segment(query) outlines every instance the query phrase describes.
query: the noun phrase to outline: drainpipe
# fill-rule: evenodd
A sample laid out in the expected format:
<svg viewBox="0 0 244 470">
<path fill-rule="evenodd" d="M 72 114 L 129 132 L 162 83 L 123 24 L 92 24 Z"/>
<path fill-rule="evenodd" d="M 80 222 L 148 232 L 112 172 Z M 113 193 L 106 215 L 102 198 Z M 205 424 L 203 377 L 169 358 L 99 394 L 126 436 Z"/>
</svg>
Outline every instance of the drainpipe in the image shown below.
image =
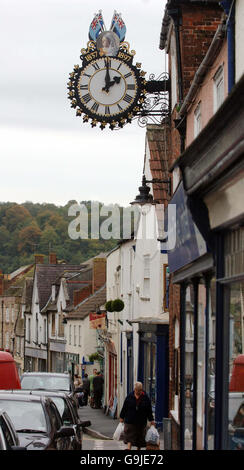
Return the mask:
<svg viewBox="0 0 244 470">
<path fill-rule="evenodd" d="M 189 90 L 186 96 L 179 112 L 179 116 L 182 118 L 186 113 L 188 108 L 193 101 L 201 83 L 204 77 L 208 71 L 213 61 L 217 55 L 221 47 L 223 42 L 226 29 L 225 21 L 223 21 L 218 27 L 210 46 L 203 60 L 195 74 L 194 78 L 192 82 Z"/>
<path fill-rule="evenodd" d="M 1 342 L 1 346 L 3 350 L 4 344 L 4 335 L 3 331 L 4 325 L 4 302 L 2 299 L 1 305 L 2 321 L 2 326 L 1 337 L 2 335 Z"/>
<path fill-rule="evenodd" d="M 228 53 L 228 92 L 230 93 L 235 83 L 235 0 L 224 0 L 220 2 L 227 16 L 228 16 L 227 21 L 227 33 Z"/>
</svg>

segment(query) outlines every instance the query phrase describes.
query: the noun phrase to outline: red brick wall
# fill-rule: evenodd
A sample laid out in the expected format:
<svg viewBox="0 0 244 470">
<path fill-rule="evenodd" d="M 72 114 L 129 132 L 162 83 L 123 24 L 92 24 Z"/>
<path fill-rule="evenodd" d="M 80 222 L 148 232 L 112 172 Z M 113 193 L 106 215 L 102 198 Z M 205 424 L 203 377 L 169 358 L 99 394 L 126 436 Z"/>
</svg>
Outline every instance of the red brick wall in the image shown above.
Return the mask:
<svg viewBox="0 0 244 470">
<path fill-rule="evenodd" d="M 181 55 L 182 65 L 183 91 L 183 95 L 186 95 L 196 71 L 204 58 L 210 45 L 218 26 L 221 22 L 221 19 L 223 12 L 222 8 L 216 4 L 212 5 L 182 5 L 182 25 L 180 29 Z"/>
<path fill-rule="evenodd" d="M 79 290 L 75 290 L 73 294 L 74 298 L 74 306 L 78 305 L 80 303 L 85 299 L 89 297 L 92 293 L 92 285 L 91 285 Z"/>
</svg>

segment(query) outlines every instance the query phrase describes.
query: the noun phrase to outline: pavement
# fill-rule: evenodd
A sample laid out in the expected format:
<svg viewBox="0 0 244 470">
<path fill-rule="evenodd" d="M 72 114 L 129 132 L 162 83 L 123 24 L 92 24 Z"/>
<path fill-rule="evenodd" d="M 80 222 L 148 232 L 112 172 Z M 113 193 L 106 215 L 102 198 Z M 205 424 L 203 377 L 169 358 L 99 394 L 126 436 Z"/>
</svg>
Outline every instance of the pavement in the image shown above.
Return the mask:
<svg viewBox="0 0 244 470">
<path fill-rule="evenodd" d="M 103 440 L 113 440 L 113 435 L 115 430 L 119 423 L 119 419 L 115 418 L 115 419 L 110 416 L 105 414 L 103 409 L 94 409 L 89 406 L 84 406 L 79 408 L 78 411 L 79 416 L 82 421 L 91 420 L 91 426 L 84 429 L 84 433 L 89 435 L 96 439 Z M 163 432 L 159 432 L 160 436 L 160 449 L 164 449 L 163 440 Z"/>
<path fill-rule="evenodd" d="M 113 439 L 113 435 L 116 428 L 118 426 L 119 420 L 115 419 L 110 416 L 106 416 L 103 409 L 94 409 L 89 406 L 84 406 L 79 408 L 78 411 L 79 416 L 82 421 L 90 420 L 92 426 L 85 428 L 85 433 L 95 438 L 106 440 L 110 440 Z"/>
</svg>

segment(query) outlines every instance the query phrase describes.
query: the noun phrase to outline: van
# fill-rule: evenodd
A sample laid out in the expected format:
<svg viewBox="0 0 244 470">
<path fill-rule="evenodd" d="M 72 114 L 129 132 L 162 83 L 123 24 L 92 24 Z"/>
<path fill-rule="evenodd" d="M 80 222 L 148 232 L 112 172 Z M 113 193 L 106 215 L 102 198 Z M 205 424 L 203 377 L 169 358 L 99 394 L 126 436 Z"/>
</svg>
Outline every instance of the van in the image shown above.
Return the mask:
<svg viewBox="0 0 244 470">
<path fill-rule="evenodd" d="M 1 351 L 0 352 L 0 389 L 4 390 L 21 389 L 21 386 L 19 377 L 15 363 L 15 362 L 11 354 L 7 352 Z"/>
<path fill-rule="evenodd" d="M 239 354 L 235 359 L 233 364 L 231 380 L 230 381 L 229 391 L 232 392 L 244 392 L 244 354 Z"/>
</svg>

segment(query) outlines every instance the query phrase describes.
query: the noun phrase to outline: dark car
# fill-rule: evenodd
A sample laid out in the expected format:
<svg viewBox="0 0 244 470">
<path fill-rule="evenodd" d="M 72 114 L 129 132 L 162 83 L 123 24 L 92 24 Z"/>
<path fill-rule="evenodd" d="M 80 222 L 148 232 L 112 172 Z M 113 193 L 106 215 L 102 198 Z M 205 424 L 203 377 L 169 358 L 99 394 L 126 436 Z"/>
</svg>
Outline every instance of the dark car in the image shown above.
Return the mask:
<svg viewBox="0 0 244 470">
<path fill-rule="evenodd" d="M 19 439 L 12 422 L 11 421 L 8 415 L 4 410 L 0 409 L 0 450 L 11 450 L 20 448 L 20 444 Z"/>
<path fill-rule="evenodd" d="M 27 394 L 23 394 L 12 392 L 0 392 L 0 408 L 7 412 L 13 424 L 19 439 L 20 446 L 28 450 L 71 450 L 72 446 L 71 437 L 74 436 L 74 428 L 64 426 L 57 408 L 53 401 L 49 397 Z"/>
<path fill-rule="evenodd" d="M 71 399 L 74 405 L 78 407 L 78 400 L 73 381 L 71 377 L 68 373 L 29 372 L 25 372 L 21 377 L 21 390 L 40 390 L 61 391 L 65 392 Z"/>
<path fill-rule="evenodd" d="M 33 390 L 29 392 L 33 396 L 46 396 L 50 398 L 55 404 L 58 410 L 62 420 L 63 425 L 67 427 L 72 427 L 74 430 L 74 435 L 71 439 L 72 448 L 75 450 L 81 450 L 82 448 L 83 429 L 91 425 L 91 421 L 81 421 L 78 414 L 77 409 L 73 404 L 73 403 L 65 392 L 41 391 Z M 27 394 L 28 392 L 27 390 L 19 390 L 14 392 L 16 394 Z"/>
<path fill-rule="evenodd" d="M 239 407 L 237 412 L 231 424 L 229 424 L 229 448 L 232 450 L 244 450 L 244 401 Z"/>
</svg>

